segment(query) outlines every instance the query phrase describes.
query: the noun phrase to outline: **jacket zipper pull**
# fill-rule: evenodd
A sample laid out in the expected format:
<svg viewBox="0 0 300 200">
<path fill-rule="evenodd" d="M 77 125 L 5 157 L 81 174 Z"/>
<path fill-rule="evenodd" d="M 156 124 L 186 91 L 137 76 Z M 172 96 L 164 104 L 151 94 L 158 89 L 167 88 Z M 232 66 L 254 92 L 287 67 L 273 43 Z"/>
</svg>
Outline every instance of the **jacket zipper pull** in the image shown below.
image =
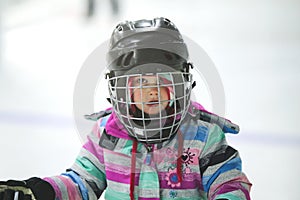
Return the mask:
<svg viewBox="0 0 300 200">
<path fill-rule="evenodd" d="M 146 156 L 146 165 L 150 165 L 151 161 L 151 153 L 148 152 Z"/>
<path fill-rule="evenodd" d="M 149 145 L 146 146 L 147 150 L 146 161 L 145 160 L 146 165 L 150 165 L 151 163 L 152 158 L 153 146 L 151 145 L 147 146 Z"/>
</svg>

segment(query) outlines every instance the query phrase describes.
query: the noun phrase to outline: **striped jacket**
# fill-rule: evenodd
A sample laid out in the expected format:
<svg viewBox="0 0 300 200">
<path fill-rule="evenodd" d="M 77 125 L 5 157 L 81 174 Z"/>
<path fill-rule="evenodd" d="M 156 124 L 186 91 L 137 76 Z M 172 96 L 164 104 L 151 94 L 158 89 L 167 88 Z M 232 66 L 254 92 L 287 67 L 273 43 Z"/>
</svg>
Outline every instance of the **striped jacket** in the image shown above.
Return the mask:
<svg viewBox="0 0 300 200">
<path fill-rule="evenodd" d="M 135 199 L 144 200 L 156 200 L 161 199 L 165 200 L 182 199 L 189 200 L 224 199 L 235 200 L 250 199 L 249 193 L 251 184 L 241 169 L 241 160 L 237 151 L 227 144 L 224 133 L 218 125 L 200 120 L 195 114 L 189 113 L 191 118 L 183 123 L 178 134 L 168 141 L 153 145 L 147 145 L 137 142 L 129 137 L 114 113 L 98 120 L 71 169 L 58 176 L 43 178 L 52 185 L 56 193 L 56 199 L 63 200 L 90 200 L 99 199 L 103 191 L 105 191 L 105 199 L 114 200 L 118 199 L 125 200 Z"/>
</svg>

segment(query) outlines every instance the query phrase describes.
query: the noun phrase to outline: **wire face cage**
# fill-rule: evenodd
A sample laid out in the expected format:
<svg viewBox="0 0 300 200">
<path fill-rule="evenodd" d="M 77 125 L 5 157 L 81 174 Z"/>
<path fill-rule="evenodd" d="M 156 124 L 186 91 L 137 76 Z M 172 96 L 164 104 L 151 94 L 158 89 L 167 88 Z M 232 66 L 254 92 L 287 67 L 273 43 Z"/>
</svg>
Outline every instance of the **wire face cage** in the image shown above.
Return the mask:
<svg viewBox="0 0 300 200">
<path fill-rule="evenodd" d="M 192 86 L 192 73 L 176 71 L 174 72 L 151 73 L 139 74 L 132 74 L 116 76 L 109 78 L 108 84 L 111 101 L 115 112 L 118 118 L 127 130 L 129 134 L 141 142 L 150 143 L 158 143 L 170 139 L 170 137 L 176 133 L 187 112 L 190 102 L 190 98 Z"/>
</svg>

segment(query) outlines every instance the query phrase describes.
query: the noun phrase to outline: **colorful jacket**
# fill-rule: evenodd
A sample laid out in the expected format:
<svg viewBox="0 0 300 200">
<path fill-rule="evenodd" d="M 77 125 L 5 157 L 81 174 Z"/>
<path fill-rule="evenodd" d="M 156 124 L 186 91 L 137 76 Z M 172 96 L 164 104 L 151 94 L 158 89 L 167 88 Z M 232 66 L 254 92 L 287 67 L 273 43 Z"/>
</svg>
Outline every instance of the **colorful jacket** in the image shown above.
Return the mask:
<svg viewBox="0 0 300 200">
<path fill-rule="evenodd" d="M 118 199 L 125 200 L 135 199 L 144 200 L 171 200 L 176 199 L 195 200 L 199 199 L 204 200 L 209 199 L 250 200 L 249 192 L 251 185 L 241 168 L 241 160 L 237 151 L 227 144 L 224 133 L 219 125 L 199 120 L 197 104 L 193 104 L 189 112 L 190 118 L 181 125 L 179 133 L 169 140 L 159 144 L 147 145 L 140 143 L 129 137 L 114 113 L 104 117 L 98 120 L 72 167 L 60 176 L 48 177 L 44 179 L 52 185 L 56 193 L 56 199 L 63 200 L 91 200 L 98 199 L 105 190 L 105 199 L 114 200 Z"/>
</svg>

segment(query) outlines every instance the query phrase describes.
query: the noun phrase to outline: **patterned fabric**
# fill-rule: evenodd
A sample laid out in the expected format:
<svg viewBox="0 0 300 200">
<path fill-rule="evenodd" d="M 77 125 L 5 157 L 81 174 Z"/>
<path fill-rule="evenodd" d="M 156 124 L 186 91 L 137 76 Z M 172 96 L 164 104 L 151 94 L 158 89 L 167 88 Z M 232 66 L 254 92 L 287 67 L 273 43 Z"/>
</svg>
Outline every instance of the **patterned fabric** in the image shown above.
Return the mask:
<svg viewBox="0 0 300 200">
<path fill-rule="evenodd" d="M 165 200 L 182 199 L 188 200 L 225 199 L 235 200 L 250 199 L 249 193 L 251 185 L 241 168 L 241 160 L 237 151 L 228 145 L 226 141 L 225 136 L 220 127 L 215 124 L 211 124 L 192 117 L 181 126 L 177 135 L 164 143 L 148 146 L 138 142 L 134 173 L 134 193 L 135 199 L 142 200 L 156 200 L 161 199 Z M 92 133 L 88 136 L 88 140 L 84 145 L 74 164 L 71 169 L 59 176 L 45 178 L 53 187 L 56 192 L 56 199 L 62 200 L 75 199 L 91 200 L 98 199 L 105 189 L 105 199 L 113 200 L 117 199 L 130 200 L 130 184 L 132 149 L 133 140 L 123 135 L 126 132 L 116 119 L 115 114 L 113 113 L 97 121 Z M 108 135 L 121 136 L 116 141 L 111 149 L 104 148 L 99 145 L 104 126 Z M 181 158 L 180 166 L 181 172 L 177 173 L 178 167 L 178 158 Z M 179 148 L 180 136 L 183 140 L 182 150 Z"/>
</svg>

